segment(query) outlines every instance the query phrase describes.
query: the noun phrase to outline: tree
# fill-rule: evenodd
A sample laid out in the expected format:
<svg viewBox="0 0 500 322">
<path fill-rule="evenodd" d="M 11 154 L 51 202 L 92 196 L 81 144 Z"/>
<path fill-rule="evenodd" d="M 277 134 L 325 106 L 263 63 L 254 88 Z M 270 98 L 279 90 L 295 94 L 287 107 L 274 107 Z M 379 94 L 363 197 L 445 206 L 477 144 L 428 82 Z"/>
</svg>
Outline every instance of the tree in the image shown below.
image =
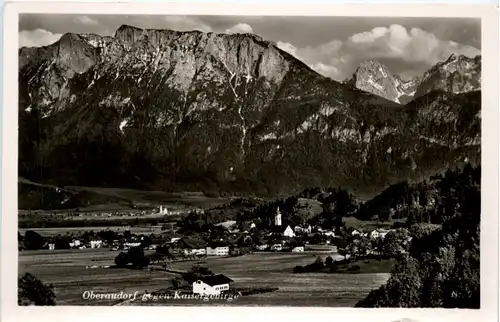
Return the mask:
<svg viewBox="0 0 500 322">
<path fill-rule="evenodd" d="M 403 253 L 408 250 L 408 237 L 409 237 L 407 229 L 398 229 L 390 232 L 384 237 L 383 242 L 382 250 L 385 255 L 392 257 L 397 257 Z"/>
<path fill-rule="evenodd" d="M 71 249 L 69 241 L 67 237 L 57 237 L 54 243 L 56 245 L 54 245 L 56 249 Z"/>
<path fill-rule="evenodd" d="M 178 289 L 182 284 L 184 280 L 182 278 L 176 277 L 174 279 L 173 277 L 170 281 L 172 285 L 173 289 Z"/>
<path fill-rule="evenodd" d="M 141 269 L 148 266 L 150 262 L 149 258 L 148 257 L 144 255 L 144 251 L 142 248 L 138 247 L 131 247 L 127 254 L 128 262 L 132 264 L 132 267 L 136 268 Z"/>
<path fill-rule="evenodd" d="M 43 248 L 45 244 L 45 239 L 40 235 L 34 231 L 30 230 L 29 230 L 25 232 L 24 241 L 24 245 L 26 249 L 31 250 L 38 250 Z"/>
<path fill-rule="evenodd" d="M 56 305 L 56 297 L 53 291 L 52 285 L 47 285 L 45 284 L 33 275 L 29 273 L 25 273 L 23 277 L 18 279 L 18 305 L 28 305 L 47 306 L 51 306 Z"/>
<path fill-rule="evenodd" d="M 344 260 L 346 260 L 349 253 L 347 249 L 348 248 L 342 247 L 340 249 L 339 247 L 337 251 L 339 254 L 340 255 L 344 257 Z"/>
<path fill-rule="evenodd" d="M 200 278 L 204 276 L 208 276 L 213 275 L 212 271 L 206 267 L 201 266 L 197 265 L 193 265 L 190 270 L 183 274 L 182 278 L 190 284 L 191 284 Z"/>
<path fill-rule="evenodd" d="M 363 300 L 358 303 L 357 307 L 432 307 L 455 308 L 480 308 L 480 204 L 481 200 L 480 187 L 480 169 L 466 169 L 462 171 L 449 171 L 443 176 L 437 179 L 436 185 L 439 189 L 438 207 L 439 220 L 443 221 L 442 228 L 433 228 L 431 232 L 426 231 L 415 233 L 408 253 L 399 258 L 387 283 L 378 289 L 373 291 Z"/>
<path fill-rule="evenodd" d="M 325 260 L 325 264 L 326 266 L 330 266 L 333 265 L 334 261 L 332 257 L 330 256 L 328 256 Z"/>
<path fill-rule="evenodd" d="M 357 248 L 358 256 L 363 257 L 367 255 L 372 249 L 372 247 L 371 242 L 369 238 L 364 236 L 362 236 L 356 240 L 357 242 L 356 244 Z"/>
<path fill-rule="evenodd" d="M 128 258 L 127 253 L 123 252 L 120 252 L 115 258 L 114 263 L 115 261 L 116 266 L 121 267 L 125 267 L 128 263 Z"/>
</svg>

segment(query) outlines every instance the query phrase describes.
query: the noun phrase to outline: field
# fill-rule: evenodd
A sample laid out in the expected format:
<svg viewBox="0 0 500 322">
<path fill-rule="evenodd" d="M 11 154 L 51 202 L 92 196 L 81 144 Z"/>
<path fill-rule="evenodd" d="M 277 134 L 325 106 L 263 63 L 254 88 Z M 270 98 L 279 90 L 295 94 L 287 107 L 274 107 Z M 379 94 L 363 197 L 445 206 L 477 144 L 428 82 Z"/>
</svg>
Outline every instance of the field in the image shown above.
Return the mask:
<svg viewBox="0 0 500 322">
<path fill-rule="evenodd" d="M 316 306 L 351 307 L 372 289 L 377 287 L 386 281 L 388 274 L 326 274 L 322 273 L 292 274 L 293 266 L 310 264 L 318 256 L 325 258 L 329 254 L 321 253 L 258 253 L 239 257 L 211 258 L 201 261 L 178 262 L 172 266 L 176 269 L 187 269 L 196 263 L 208 267 L 215 273 L 222 273 L 233 279 L 235 287 L 278 287 L 279 291 L 242 297 L 233 302 L 221 301 L 210 302 L 170 300 L 151 302 L 136 301 L 127 303 L 127 305 L 197 305 L 280 306 Z M 101 266 L 111 265 L 118 252 L 105 249 L 88 250 L 24 251 L 19 254 L 19 273 L 30 272 L 46 283 L 52 283 L 55 288 L 58 304 L 71 305 L 108 305 L 117 304 L 117 301 L 85 300 L 81 297 L 84 291 L 105 292 L 110 293 L 152 291 L 169 287 L 173 274 L 159 271 L 137 271 L 125 269 L 99 268 L 89 269 L 85 267 L 94 265 Z"/>
<path fill-rule="evenodd" d="M 120 226 L 104 226 L 100 227 L 64 227 L 42 228 L 19 228 L 19 232 L 23 235 L 25 234 L 27 230 L 32 230 L 44 237 L 52 237 L 57 235 L 61 235 L 82 233 L 86 231 L 92 231 L 96 232 L 110 230 L 115 231 L 119 233 L 123 233 L 127 230 L 134 234 L 143 234 L 145 235 L 156 234 L 154 235 L 161 234 L 161 226 L 138 227 Z"/>
<path fill-rule="evenodd" d="M 406 219 L 395 219 L 391 221 L 378 221 L 360 220 L 354 217 L 343 217 L 343 221 L 348 228 L 359 229 L 363 230 L 364 232 L 368 232 L 373 230 L 382 228 L 386 229 L 390 229 L 396 223 L 402 223 L 406 222 Z"/>
<path fill-rule="evenodd" d="M 52 284 L 55 290 L 57 305 L 110 305 L 117 304 L 117 300 L 99 301 L 84 300 L 82 296 L 84 291 L 104 292 L 109 293 L 121 292 L 132 293 L 136 291 L 143 292 L 147 290 L 151 291 L 156 289 L 170 286 L 170 280 L 174 275 L 164 272 L 154 272 L 125 269 L 103 268 L 85 268 L 89 266 L 107 266 L 112 264 L 119 251 L 111 251 L 107 249 L 86 249 L 82 250 L 59 250 L 23 251 L 19 253 L 19 276 L 27 272 L 36 276 L 45 283 Z"/>
</svg>

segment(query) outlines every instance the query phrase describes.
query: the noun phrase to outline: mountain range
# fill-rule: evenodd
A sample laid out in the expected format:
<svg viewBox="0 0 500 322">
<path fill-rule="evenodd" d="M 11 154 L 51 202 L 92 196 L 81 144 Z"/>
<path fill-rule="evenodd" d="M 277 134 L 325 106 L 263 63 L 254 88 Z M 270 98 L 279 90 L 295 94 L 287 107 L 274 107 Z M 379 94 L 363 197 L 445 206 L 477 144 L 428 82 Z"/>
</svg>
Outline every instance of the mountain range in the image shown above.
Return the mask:
<svg viewBox="0 0 500 322">
<path fill-rule="evenodd" d="M 249 192 L 267 194 L 295 192 L 309 186 L 342 186 L 364 193 L 376 191 L 402 178 L 419 179 L 465 162 L 480 163 L 480 67 L 481 59 L 454 55 L 430 69 L 421 79 L 406 80 L 389 72 L 383 64 L 373 61 L 363 62 L 350 81 L 341 83 L 321 75 L 271 42 L 253 34 L 224 34 L 144 29 L 123 25 L 110 37 L 88 34 L 66 34 L 50 46 L 19 49 L 19 175 L 29 180 L 57 185 L 119 187 L 181 191 L 208 191 Z"/>
</svg>

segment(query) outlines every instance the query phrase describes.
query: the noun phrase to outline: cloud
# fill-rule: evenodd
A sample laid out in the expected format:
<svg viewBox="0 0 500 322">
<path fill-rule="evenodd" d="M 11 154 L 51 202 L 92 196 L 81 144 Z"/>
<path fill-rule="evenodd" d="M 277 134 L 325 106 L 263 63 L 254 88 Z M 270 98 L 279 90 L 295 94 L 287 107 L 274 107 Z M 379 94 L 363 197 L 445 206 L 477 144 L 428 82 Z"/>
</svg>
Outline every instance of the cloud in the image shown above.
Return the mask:
<svg viewBox="0 0 500 322">
<path fill-rule="evenodd" d="M 99 23 L 98 21 L 87 16 L 78 16 L 74 18 L 74 20 L 75 22 L 87 25 L 98 25 Z"/>
<path fill-rule="evenodd" d="M 254 33 L 252 27 L 248 24 L 244 23 L 240 23 L 235 25 L 230 28 L 226 29 L 226 31 L 225 32 L 229 34 L 240 33 Z"/>
<path fill-rule="evenodd" d="M 40 47 L 49 45 L 59 40 L 63 35 L 58 33 L 53 33 L 49 31 L 42 29 L 37 29 L 35 30 L 25 30 L 19 32 L 19 47 Z"/>
<path fill-rule="evenodd" d="M 169 29 L 181 31 L 189 31 L 196 30 L 204 32 L 211 32 L 212 28 L 208 25 L 202 22 L 198 19 L 194 17 L 185 16 L 177 15 L 170 16 L 165 16 L 164 19 L 165 25 L 164 27 Z"/>
<path fill-rule="evenodd" d="M 389 26 L 376 27 L 371 30 L 351 35 L 345 42 L 335 39 L 317 46 L 298 48 L 289 43 L 278 42 L 278 47 L 290 53 L 307 64 L 313 69 L 322 74 L 340 81 L 350 77 L 360 63 L 365 60 L 376 60 L 383 61 L 393 73 L 403 75 L 407 77 L 417 74 L 421 75 L 428 69 L 438 62 L 446 60 L 452 53 L 463 54 L 470 57 L 480 54 L 479 49 L 452 41 L 440 39 L 434 34 L 418 28 L 408 29 L 400 25 L 394 24 Z"/>
<path fill-rule="evenodd" d="M 291 44 L 290 43 L 278 41 L 276 46 L 284 51 L 285 51 L 294 56 L 297 56 L 297 48 Z"/>
</svg>

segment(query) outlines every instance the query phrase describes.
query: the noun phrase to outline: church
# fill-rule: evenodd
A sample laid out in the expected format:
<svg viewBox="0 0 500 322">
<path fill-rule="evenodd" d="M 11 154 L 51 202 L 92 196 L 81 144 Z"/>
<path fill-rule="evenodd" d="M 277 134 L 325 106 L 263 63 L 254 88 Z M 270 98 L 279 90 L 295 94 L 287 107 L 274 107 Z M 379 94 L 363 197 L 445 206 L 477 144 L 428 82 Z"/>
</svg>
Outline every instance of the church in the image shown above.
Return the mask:
<svg viewBox="0 0 500 322">
<path fill-rule="evenodd" d="M 291 237 L 289 238 L 295 237 L 295 234 L 293 230 L 289 225 L 284 229 L 283 230 L 282 223 L 282 215 L 280 211 L 278 206 L 276 210 L 274 221 L 274 228 L 273 230 L 278 233 L 285 237 Z"/>
</svg>

